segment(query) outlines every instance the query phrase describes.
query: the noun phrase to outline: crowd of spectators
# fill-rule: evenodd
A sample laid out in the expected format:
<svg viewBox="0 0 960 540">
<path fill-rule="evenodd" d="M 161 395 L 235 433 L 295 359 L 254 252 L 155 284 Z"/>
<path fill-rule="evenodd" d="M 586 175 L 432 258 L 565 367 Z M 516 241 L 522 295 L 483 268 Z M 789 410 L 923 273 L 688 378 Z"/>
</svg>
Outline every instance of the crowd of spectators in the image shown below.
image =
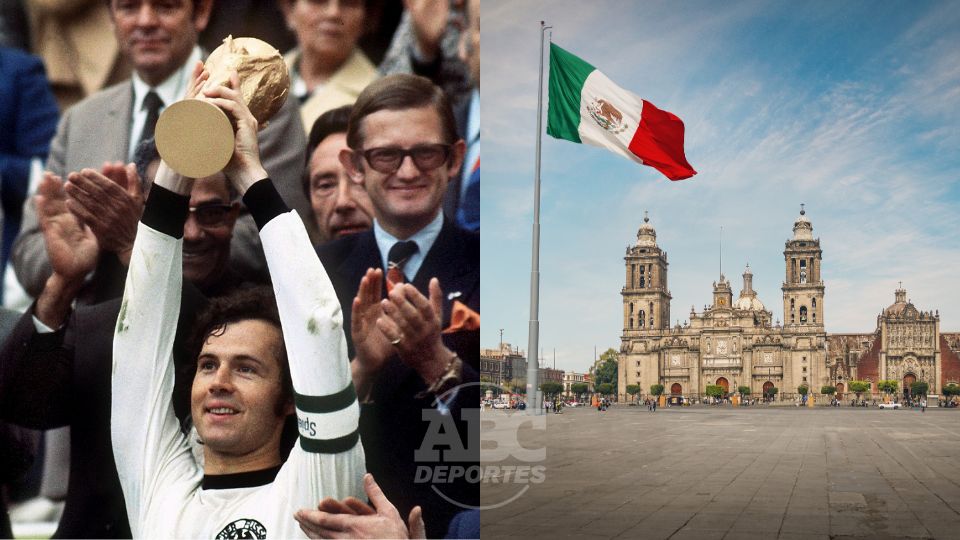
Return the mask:
<svg viewBox="0 0 960 540">
<path fill-rule="evenodd" d="M 114 335 L 127 307 L 121 302 L 139 228 L 161 161 L 152 135 L 158 118 L 172 103 L 187 98 L 219 99 L 196 94 L 196 67 L 227 35 L 261 38 L 281 51 L 291 76 L 290 94 L 282 109 L 256 134 L 257 157 L 285 207 L 294 210 L 336 292 L 360 412 L 358 433 L 369 475 L 362 483 L 367 500 L 319 500 L 296 514 L 300 529 L 311 538 L 346 532 L 360 536 L 478 537 L 479 515 L 461 510 L 479 505 L 479 484 L 462 479 L 438 488 L 417 478 L 419 467 L 441 465 L 415 457 L 432 430 L 430 411 L 450 417 L 470 455 L 454 458 L 461 465 L 479 462 L 479 448 L 470 448 L 466 407 L 475 407 L 472 384 L 479 379 L 479 0 L 23 0 L 0 3 L 0 266 L 4 271 L 0 336 L 0 538 L 13 534 L 4 505 L 13 508 L 13 522 L 54 521 L 58 538 L 128 538 L 138 530 L 119 476 L 111 433 L 111 375 L 114 369 Z M 175 379 L 169 399 L 184 434 L 192 440 L 190 393 L 198 362 L 187 343 L 197 314 L 212 300 L 272 283 L 256 213 L 246 204 L 229 169 L 193 183 L 182 231 L 182 297 L 172 354 Z M 284 456 L 296 439 L 296 429 L 284 432 Z"/>
</svg>

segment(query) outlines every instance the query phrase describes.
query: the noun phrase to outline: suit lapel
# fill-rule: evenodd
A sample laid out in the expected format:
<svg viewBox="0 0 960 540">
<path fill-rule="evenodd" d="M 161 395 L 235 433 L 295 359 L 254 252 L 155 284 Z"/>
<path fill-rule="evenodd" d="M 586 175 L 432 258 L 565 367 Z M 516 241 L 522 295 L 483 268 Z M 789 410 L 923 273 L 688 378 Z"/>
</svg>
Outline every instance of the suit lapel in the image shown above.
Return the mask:
<svg viewBox="0 0 960 540">
<path fill-rule="evenodd" d="M 117 156 L 119 160 L 126 162 L 128 157 L 130 137 L 130 127 L 132 123 L 133 101 L 133 90 L 132 79 L 119 88 L 117 99 L 111 100 L 106 112 L 108 125 L 123 126 L 119 129 L 104 130 L 105 140 L 102 141 L 105 148 L 110 149 L 110 153 Z"/>
<path fill-rule="evenodd" d="M 354 283 L 354 292 L 360 280 L 368 268 L 380 268 L 381 264 L 380 253 L 372 230 L 357 234 L 357 240 L 349 253 L 338 266 L 337 271 L 340 275 L 345 277 L 349 283 Z"/>
<path fill-rule="evenodd" d="M 461 297 L 461 301 L 472 295 L 478 282 L 477 275 L 478 269 L 473 267 L 469 264 L 470 258 L 464 251 L 464 246 L 458 239 L 458 235 L 454 225 L 446 219 L 441 231 L 420 267 L 412 283 L 427 296 L 429 281 L 433 276 L 438 278 L 443 295 L 443 326 L 446 327 L 449 323 L 452 300 Z M 451 294 L 460 293 L 458 297 L 450 298 Z"/>
</svg>

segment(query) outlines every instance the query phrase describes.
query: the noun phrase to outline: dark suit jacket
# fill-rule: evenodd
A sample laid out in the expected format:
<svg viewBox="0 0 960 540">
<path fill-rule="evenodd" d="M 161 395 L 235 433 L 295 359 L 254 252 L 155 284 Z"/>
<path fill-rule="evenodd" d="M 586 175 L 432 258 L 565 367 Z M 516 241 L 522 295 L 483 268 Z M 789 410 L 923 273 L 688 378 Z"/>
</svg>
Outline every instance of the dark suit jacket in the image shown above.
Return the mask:
<svg viewBox="0 0 960 540">
<path fill-rule="evenodd" d="M 70 473 L 65 508 L 54 538 L 130 538 L 131 534 L 112 452 L 110 426 L 112 352 L 113 331 L 120 309 L 121 298 L 94 305 L 78 307 L 71 316 L 65 328 L 52 334 L 38 334 L 35 329 L 32 309 L 22 316 L 0 352 L 0 418 L 21 426 L 44 430 L 65 426 L 71 426 Z M 175 350 L 182 350 L 195 314 L 206 301 L 200 292 L 190 284 L 185 283 Z M 177 414 L 181 419 L 189 415 L 189 386 L 181 375 L 191 371 L 192 363 L 179 354 L 174 404 Z"/>
<path fill-rule="evenodd" d="M 404 518 L 415 505 L 423 506 L 428 538 L 443 537 L 451 519 L 461 508 L 446 502 L 432 490 L 430 482 L 415 482 L 418 465 L 431 466 L 435 463 L 416 463 L 413 452 L 422 445 L 429 425 L 422 417 L 422 410 L 435 408 L 432 397 L 415 398 L 426 386 L 417 373 L 395 357 L 387 361 L 375 384 L 371 403 L 361 406 L 360 431 L 367 459 L 367 467 Z M 429 279 L 437 276 L 444 294 L 443 327 L 448 327 L 452 302 L 448 297 L 449 293 L 460 292 L 456 298 L 479 313 L 480 278 L 479 273 L 479 235 L 460 230 L 447 220 L 412 282 L 422 293 L 427 294 Z M 349 333 L 352 300 L 367 268 L 379 268 L 383 262 L 372 230 L 343 238 L 319 248 L 320 257 L 336 289 L 344 314 L 345 327 L 352 358 L 353 346 Z M 446 345 L 458 353 L 465 363 L 464 382 L 478 382 L 479 331 L 443 335 Z M 451 407 L 451 417 L 455 419 L 462 442 L 466 447 L 468 426 L 461 415 L 461 408 L 478 406 L 479 392 L 472 386 L 462 390 Z M 444 494 L 463 504 L 479 504 L 479 484 L 460 481 L 449 484 L 437 484 Z M 470 461 L 457 463 L 465 467 L 479 464 L 479 449 L 470 449 L 473 453 Z"/>
<path fill-rule="evenodd" d="M 14 482 L 24 475 L 32 463 L 36 452 L 36 440 L 28 434 L 27 430 L 0 420 L 0 489 L 5 484 Z M 6 340 L 15 326 L 20 314 L 0 307 L 0 341 Z M 5 497 L 0 496 L 0 538 L 14 538 L 6 507 Z"/>
</svg>

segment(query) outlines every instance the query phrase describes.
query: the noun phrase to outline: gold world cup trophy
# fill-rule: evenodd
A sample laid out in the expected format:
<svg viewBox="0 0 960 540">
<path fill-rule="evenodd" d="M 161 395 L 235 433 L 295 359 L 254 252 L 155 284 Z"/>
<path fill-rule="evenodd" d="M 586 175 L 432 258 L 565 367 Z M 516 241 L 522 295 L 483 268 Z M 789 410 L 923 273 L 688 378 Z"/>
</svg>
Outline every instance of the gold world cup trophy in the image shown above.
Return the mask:
<svg viewBox="0 0 960 540">
<path fill-rule="evenodd" d="M 212 175 L 222 170 L 230 160 L 234 149 L 234 131 L 230 118 L 219 107 L 202 99 L 194 98 L 179 101 L 166 108 L 159 118 L 155 130 L 155 141 L 160 156 L 175 171 L 189 178 L 201 178 Z M 230 75 L 234 70 L 238 72 L 242 97 L 261 127 L 283 106 L 289 91 L 290 81 L 286 66 L 279 52 L 269 44 L 256 38 L 235 38 L 228 36 L 220 46 L 209 55 L 204 67 L 210 74 L 202 89 L 212 88 L 218 85 L 230 86 Z"/>
</svg>

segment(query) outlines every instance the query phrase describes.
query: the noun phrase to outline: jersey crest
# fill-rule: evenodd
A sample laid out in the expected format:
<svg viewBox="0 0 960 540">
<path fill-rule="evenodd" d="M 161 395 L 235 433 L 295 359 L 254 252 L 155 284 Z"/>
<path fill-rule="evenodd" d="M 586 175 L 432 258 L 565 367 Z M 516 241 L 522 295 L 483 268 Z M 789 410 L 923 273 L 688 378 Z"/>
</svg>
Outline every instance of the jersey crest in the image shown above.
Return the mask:
<svg viewBox="0 0 960 540">
<path fill-rule="evenodd" d="M 252 539 L 267 539 L 267 533 L 266 528 L 259 522 L 253 519 L 239 519 L 230 523 L 219 532 L 216 537 L 217 540 Z"/>
</svg>

